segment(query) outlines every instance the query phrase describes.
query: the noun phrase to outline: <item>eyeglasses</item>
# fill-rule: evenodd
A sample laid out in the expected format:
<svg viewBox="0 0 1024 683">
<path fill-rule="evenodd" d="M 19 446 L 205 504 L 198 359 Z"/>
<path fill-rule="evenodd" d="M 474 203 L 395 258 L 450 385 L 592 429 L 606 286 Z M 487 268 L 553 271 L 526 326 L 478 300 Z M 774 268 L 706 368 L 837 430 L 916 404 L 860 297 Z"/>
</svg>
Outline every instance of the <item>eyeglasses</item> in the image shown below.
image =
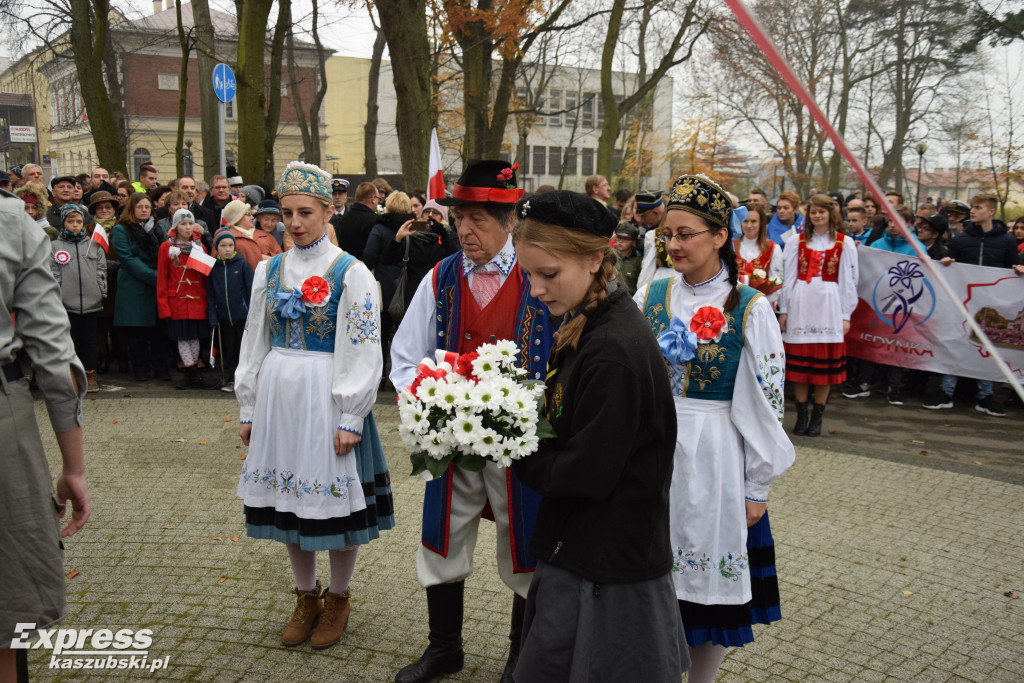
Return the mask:
<svg viewBox="0 0 1024 683">
<path fill-rule="evenodd" d="M 686 242 L 690 240 L 694 237 L 701 234 L 714 231 L 711 229 L 704 230 L 690 233 L 664 234 L 658 235 L 657 238 L 661 243 L 666 245 L 677 239 L 681 242 Z"/>
</svg>

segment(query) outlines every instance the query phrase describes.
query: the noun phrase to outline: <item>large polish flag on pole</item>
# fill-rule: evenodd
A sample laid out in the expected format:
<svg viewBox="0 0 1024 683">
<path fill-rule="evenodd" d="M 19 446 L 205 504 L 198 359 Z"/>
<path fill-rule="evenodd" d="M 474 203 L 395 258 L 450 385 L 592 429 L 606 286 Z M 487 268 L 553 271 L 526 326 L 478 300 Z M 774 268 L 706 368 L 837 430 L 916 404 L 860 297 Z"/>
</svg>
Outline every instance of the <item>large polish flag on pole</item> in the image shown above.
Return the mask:
<svg viewBox="0 0 1024 683">
<path fill-rule="evenodd" d="M 427 200 L 445 198 L 445 182 L 443 176 L 443 169 L 441 161 L 441 154 L 436 131 L 436 127 L 431 133 L 429 160 L 429 176 L 428 181 Z"/>
</svg>

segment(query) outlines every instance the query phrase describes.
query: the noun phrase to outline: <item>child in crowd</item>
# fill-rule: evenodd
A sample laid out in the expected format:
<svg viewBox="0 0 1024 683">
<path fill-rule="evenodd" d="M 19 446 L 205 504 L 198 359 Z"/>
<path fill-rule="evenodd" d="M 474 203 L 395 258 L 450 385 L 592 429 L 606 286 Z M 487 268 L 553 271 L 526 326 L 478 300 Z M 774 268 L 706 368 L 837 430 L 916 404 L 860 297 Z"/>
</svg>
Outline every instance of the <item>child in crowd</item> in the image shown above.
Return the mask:
<svg viewBox="0 0 1024 683">
<path fill-rule="evenodd" d="M 172 216 L 172 226 L 166 242 L 161 243 L 157 260 L 157 302 L 159 317 L 167 322 L 167 334 L 170 339 L 176 341 L 183 365 L 184 379 L 177 389 L 216 389 L 217 383 L 208 382 L 199 375 L 199 339 L 208 336 L 207 317 L 206 276 L 188 266 L 189 255 L 193 249 L 205 253 L 200 242 L 201 236 L 192 213 L 186 209 L 180 209 Z"/>
<path fill-rule="evenodd" d="M 622 221 L 617 226 L 613 239 L 613 243 L 618 255 L 617 273 L 619 281 L 625 284 L 631 296 L 635 294 L 642 264 L 642 256 L 636 248 L 639 236 L 639 229 L 628 221 Z"/>
<path fill-rule="evenodd" d="M 235 251 L 235 239 L 229 230 L 221 230 L 214 237 L 213 242 L 217 260 L 207 280 L 207 310 L 210 327 L 217 328 L 216 333 L 222 366 L 227 376 L 227 383 L 220 388 L 226 392 L 234 392 L 234 375 L 237 365 L 248 312 L 253 278 L 253 272 L 247 261 Z"/>
<path fill-rule="evenodd" d="M 103 249 L 89 240 L 85 225 L 86 208 L 75 204 L 66 204 L 61 209 L 61 229 L 58 236 L 52 243 L 51 269 L 60 287 L 62 301 L 69 316 L 71 335 L 75 350 L 86 371 L 88 392 L 93 393 L 100 391 L 95 376 L 97 361 L 97 318 L 107 292 L 107 278 L 106 259 Z"/>
</svg>

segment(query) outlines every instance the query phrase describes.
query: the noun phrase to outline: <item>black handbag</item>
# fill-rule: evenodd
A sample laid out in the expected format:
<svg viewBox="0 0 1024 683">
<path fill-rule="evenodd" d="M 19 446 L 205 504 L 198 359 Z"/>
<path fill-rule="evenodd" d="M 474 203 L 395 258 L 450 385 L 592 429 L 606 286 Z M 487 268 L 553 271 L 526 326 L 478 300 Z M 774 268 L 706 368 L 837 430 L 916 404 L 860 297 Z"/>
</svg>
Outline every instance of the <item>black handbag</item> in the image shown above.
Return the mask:
<svg viewBox="0 0 1024 683">
<path fill-rule="evenodd" d="M 406 312 L 406 297 L 405 293 L 408 280 L 408 266 L 411 237 L 405 237 L 405 251 L 402 263 L 402 271 L 399 277 L 395 281 L 395 292 L 387 308 L 388 313 L 394 321 L 396 325 L 400 323 Z"/>
</svg>

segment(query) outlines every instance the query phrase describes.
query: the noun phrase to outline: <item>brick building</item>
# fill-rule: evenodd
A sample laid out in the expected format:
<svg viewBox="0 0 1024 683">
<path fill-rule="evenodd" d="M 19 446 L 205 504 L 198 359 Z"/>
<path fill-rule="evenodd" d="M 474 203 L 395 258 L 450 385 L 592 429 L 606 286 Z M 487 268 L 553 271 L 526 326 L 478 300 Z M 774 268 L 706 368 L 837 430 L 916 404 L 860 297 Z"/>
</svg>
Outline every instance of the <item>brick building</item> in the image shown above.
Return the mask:
<svg viewBox="0 0 1024 683">
<path fill-rule="evenodd" d="M 157 168 L 162 182 L 175 176 L 181 53 L 177 33 L 176 10 L 170 0 L 167 8 L 137 20 L 112 21 L 112 34 L 115 47 L 119 82 L 125 107 L 127 166 L 134 179 L 141 164 L 150 160 Z M 37 70 L 45 79 L 45 92 L 36 94 L 34 105 L 49 112 L 47 129 L 39 136 L 42 152 L 49 161 L 49 176 L 90 172 L 95 165 L 97 157 L 74 65 L 67 59 L 37 59 Z M 201 170 L 203 155 L 200 116 L 200 88 L 213 86 L 199 81 L 197 60 L 193 51 L 188 67 L 183 158 L 186 174 Z M 275 164 L 279 170 L 302 153 L 301 135 L 293 102 L 294 94 L 286 72 L 281 88 L 282 104 L 275 148 Z M 308 103 L 314 97 L 318 76 L 314 45 L 295 40 L 295 55 L 299 100 Z M 234 65 L 237 48 L 237 29 L 235 16 L 211 10 L 215 33 L 216 60 Z M 227 164 L 234 162 L 237 139 L 237 116 L 233 102 L 227 105 L 225 136 Z M 182 22 L 186 30 L 194 26 L 191 3 L 182 5 Z M 326 133 L 321 124 L 321 137 Z M 265 59 L 269 66 L 269 50 Z"/>
</svg>

